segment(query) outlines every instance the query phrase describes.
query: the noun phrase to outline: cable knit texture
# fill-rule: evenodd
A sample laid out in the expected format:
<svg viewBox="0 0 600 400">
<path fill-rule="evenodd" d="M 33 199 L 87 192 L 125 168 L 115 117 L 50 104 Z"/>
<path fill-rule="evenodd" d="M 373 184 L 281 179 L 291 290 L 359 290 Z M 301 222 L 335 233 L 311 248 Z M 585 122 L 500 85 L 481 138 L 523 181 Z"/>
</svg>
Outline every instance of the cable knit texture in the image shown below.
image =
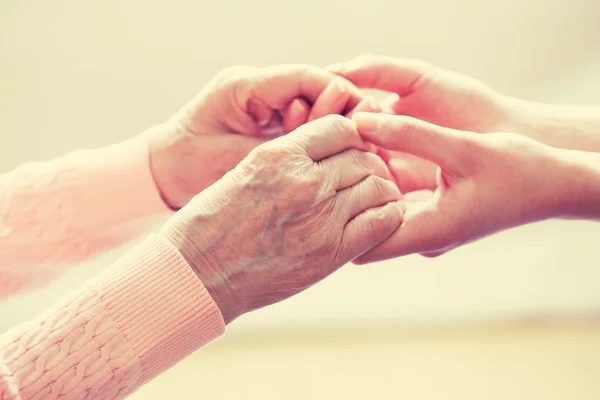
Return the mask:
<svg viewBox="0 0 600 400">
<path fill-rule="evenodd" d="M 161 235 L 153 235 L 81 289 L 68 296 L 35 320 L 9 331 L 0 337 L 0 399 L 115 399 L 124 397 L 224 331 L 224 322 L 216 304 L 180 253 Z M 97 150 L 75 152 L 51 162 L 26 165 L 0 177 L 0 297 L 17 293 L 49 281 L 64 271 L 66 267 L 116 245 L 122 244 L 140 234 L 153 219 L 168 212 L 157 191 L 149 169 L 147 143 L 144 135 L 125 143 Z"/>
<path fill-rule="evenodd" d="M 37 319 L 5 334 L 0 345 L 0 399 L 77 399 L 81 398 L 110 399 L 122 398 L 223 332 L 224 324 L 221 314 L 208 293 L 184 259 L 165 239 L 158 235 L 151 237 L 86 286 Z"/>
<path fill-rule="evenodd" d="M 160 198 L 149 167 L 147 135 L 143 134 L 127 142 L 94 150 L 79 150 L 49 162 L 26 164 L 0 177 L 0 298 L 15 294 L 42 284 L 55 278 L 66 271 L 66 267 L 82 261 L 97 253 L 125 243 L 138 236 L 159 218 L 171 212 Z"/>
</svg>

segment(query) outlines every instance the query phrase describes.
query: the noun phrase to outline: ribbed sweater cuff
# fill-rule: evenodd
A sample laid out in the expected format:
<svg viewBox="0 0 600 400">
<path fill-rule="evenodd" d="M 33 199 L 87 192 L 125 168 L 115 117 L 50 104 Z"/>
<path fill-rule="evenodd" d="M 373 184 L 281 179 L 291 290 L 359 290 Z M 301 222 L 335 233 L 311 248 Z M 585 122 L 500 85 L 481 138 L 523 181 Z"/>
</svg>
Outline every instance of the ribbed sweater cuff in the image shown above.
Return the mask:
<svg viewBox="0 0 600 400">
<path fill-rule="evenodd" d="M 163 236 L 155 235 L 145 240 L 137 249 L 120 261 L 121 268 L 115 269 L 93 285 L 92 289 L 102 302 L 118 328 L 129 342 L 140 361 L 144 382 L 157 375 L 224 332 L 225 325 L 221 313 L 204 286 L 180 253 L 171 246 Z"/>
</svg>

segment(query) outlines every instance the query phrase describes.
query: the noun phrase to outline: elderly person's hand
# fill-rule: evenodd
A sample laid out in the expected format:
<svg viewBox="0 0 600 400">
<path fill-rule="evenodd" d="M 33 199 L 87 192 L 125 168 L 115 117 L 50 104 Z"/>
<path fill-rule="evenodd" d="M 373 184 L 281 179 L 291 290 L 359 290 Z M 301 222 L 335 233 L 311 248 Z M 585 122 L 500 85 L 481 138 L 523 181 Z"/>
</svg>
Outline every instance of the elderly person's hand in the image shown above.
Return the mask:
<svg viewBox="0 0 600 400">
<path fill-rule="evenodd" d="M 386 239 L 399 227 L 403 215 L 395 202 L 401 196 L 394 183 L 388 180 L 389 174 L 384 162 L 376 155 L 365 151 L 366 145 L 360 137 L 353 122 L 341 116 L 329 116 L 307 124 L 289 134 L 257 147 L 236 167 L 211 187 L 199 194 L 174 216 L 162 232 L 184 255 L 215 300 L 227 323 L 246 312 L 280 301 L 309 287 Z"/>
<path fill-rule="evenodd" d="M 150 163 L 157 186 L 168 205 L 175 209 L 182 207 L 195 195 L 213 183 L 234 167 L 256 146 L 274 137 L 290 132 L 306 122 L 330 114 L 343 114 L 355 109 L 370 111 L 368 106 L 369 101 L 352 83 L 323 69 L 305 65 L 284 65 L 264 68 L 246 67 L 232 67 L 221 72 L 188 104 L 167 122 L 156 129 L 150 138 Z"/>
</svg>

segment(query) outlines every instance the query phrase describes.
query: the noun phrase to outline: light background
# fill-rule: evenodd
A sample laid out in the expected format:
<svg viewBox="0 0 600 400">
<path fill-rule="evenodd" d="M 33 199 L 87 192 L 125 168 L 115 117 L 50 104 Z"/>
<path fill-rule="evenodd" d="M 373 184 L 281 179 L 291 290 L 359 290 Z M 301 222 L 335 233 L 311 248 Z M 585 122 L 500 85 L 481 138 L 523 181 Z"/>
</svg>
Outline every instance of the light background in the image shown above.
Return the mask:
<svg viewBox="0 0 600 400">
<path fill-rule="evenodd" d="M 7 171 L 25 160 L 52 158 L 79 147 L 94 147 L 121 141 L 165 119 L 197 93 L 219 69 L 236 64 L 264 65 L 297 62 L 323 65 L 349 59 L 364 52 L 417 58 L 479 78 L 504 93 L 538 101 L 600 104 L 600 3 L 596 0 L 517 0 L 495 1 L 458 0 L 282 1 L 172 1 L 162 2 L 108 0 L 104 2 L 0 0 L 0 171 Z M 388 371 L 390 365 L 417 335 L 403 335 L 404 329 L 431 329 L 441 341 L 454 350 L 455 343 L 442 341 L 449 326 L 596 316 L 600 310 L 599 225 L 595 223 L 551 221 L 506 232 L 430 261 L 416 256 L 369 266 L 348 266 L 318 286 L 282 304 L 248 315 L 230 327 L 228 337 L 206 352 L 208 364 L 226 360 L 221 369 L 203 364 L 202 351 L 195 355 L 199 368 L 189 361 L 173 370 L 191 378 L 177 383 L 187 390 L 202 377 L 192 377 L 191 368 L 221 376 L 238 373 L 256 384 L 260 372 L 275 377 L 297 362 L 296 348 L 316 351 L 313 374 L 333 377 L 315 380 L 290 369 L 307 392 L 305 398 L 361 398 L 372 384 L 384 389 L 376 397 L 393 398 L 401 391 Z M 115 259 L 122 249 L 80 266 L 49 287 L 0 305 L 0 331 L 32 316 Z M 590 380 L 576 381 L 570 389 L 590 394 L 600 386 L 599 351 L 600 330 L 588 338 L 596 348 L 596 363 L 574 362 Z M 366 371 L 338 368 L 365 356 L 350 357 L 356 346 L 371 354 L 370 379 L 363 379 Z M 285 397 L 290 385 L 276 385 L 265 391 L 258 386 L 247 398 Z M 277 355 L 258 357 L 250 352 L 255 337 L 272 338 L 273 344 L 260 345 Z M 175 371 L 151 384 L 156 388 L 138 393 L 144 399 L 175 382 Z M 238 398 L 236 390 L 220 384 L 209 390 L 209 398 Z M 427 342 L 415 342 L 414 359 L 430 359 Z M 456 391 L 458 398 L 482 398 L 480 391 Z M 420 397 L 435 396 L 435 385 L 424 384 Z M 516 384 L 512 393 L 522 393 L 520 384 L 508 376 L 504 385 Z M 341 346 L 327 346 L 329 335 L 338 335 Z M 508 336 L 489 334 L 492 346 Z M 361 336 L 355 341 L 342 339 L 351 332 Z M 233 353 L 226 343 L 249 350 Z M 554 374 L 540 377 L 552 385 Z M 547 365 L 543 356 L 529 361 Z M 389 355 L 376 344 L 388 343 Z M 577 338 L 581 327 L 566 336 Z M 465 335 L 473 335 L 473 328 L 464 328 Z M 554 336 L 543 329 L 535 334 Z M 420 391 L 406 391 L 414 397 Z"/>
</svg>

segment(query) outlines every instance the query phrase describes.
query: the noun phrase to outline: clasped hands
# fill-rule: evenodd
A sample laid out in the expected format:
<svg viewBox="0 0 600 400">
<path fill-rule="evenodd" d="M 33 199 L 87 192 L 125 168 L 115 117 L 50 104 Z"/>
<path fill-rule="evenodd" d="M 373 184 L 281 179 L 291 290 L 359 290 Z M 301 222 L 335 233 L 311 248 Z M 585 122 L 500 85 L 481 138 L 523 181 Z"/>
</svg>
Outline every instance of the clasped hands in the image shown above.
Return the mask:
<svg viewBox="0 0 600 400">
<path fill-rule="evenodd" d="M 415 253 L 433 257 L 481 237 L 523 223 L 576 213 L 581 207 L 580 187 L 569 178 L 586 170 L 571 152 L 547 145 L 520 134 L 498 132 L 519 132 L 514 103 L 481 83 L 417 61 L 367 56 L 325 69 L 301 65 L 261 68 L 239 67 L 223 70 L 195 99 L 153 133 L 150 140 L 150 164 L 157 186 L 166 203 L 178 210 L 161 232 L 181 252 L 213 297 L 227 323 L 249 311 L 281 301 L 317 283 L 348 262 L 364 263 Z M 378 105 L 374 98 L 363 94 L 362 87 L 390 91 L 390 96 Z"/>
</svg>

